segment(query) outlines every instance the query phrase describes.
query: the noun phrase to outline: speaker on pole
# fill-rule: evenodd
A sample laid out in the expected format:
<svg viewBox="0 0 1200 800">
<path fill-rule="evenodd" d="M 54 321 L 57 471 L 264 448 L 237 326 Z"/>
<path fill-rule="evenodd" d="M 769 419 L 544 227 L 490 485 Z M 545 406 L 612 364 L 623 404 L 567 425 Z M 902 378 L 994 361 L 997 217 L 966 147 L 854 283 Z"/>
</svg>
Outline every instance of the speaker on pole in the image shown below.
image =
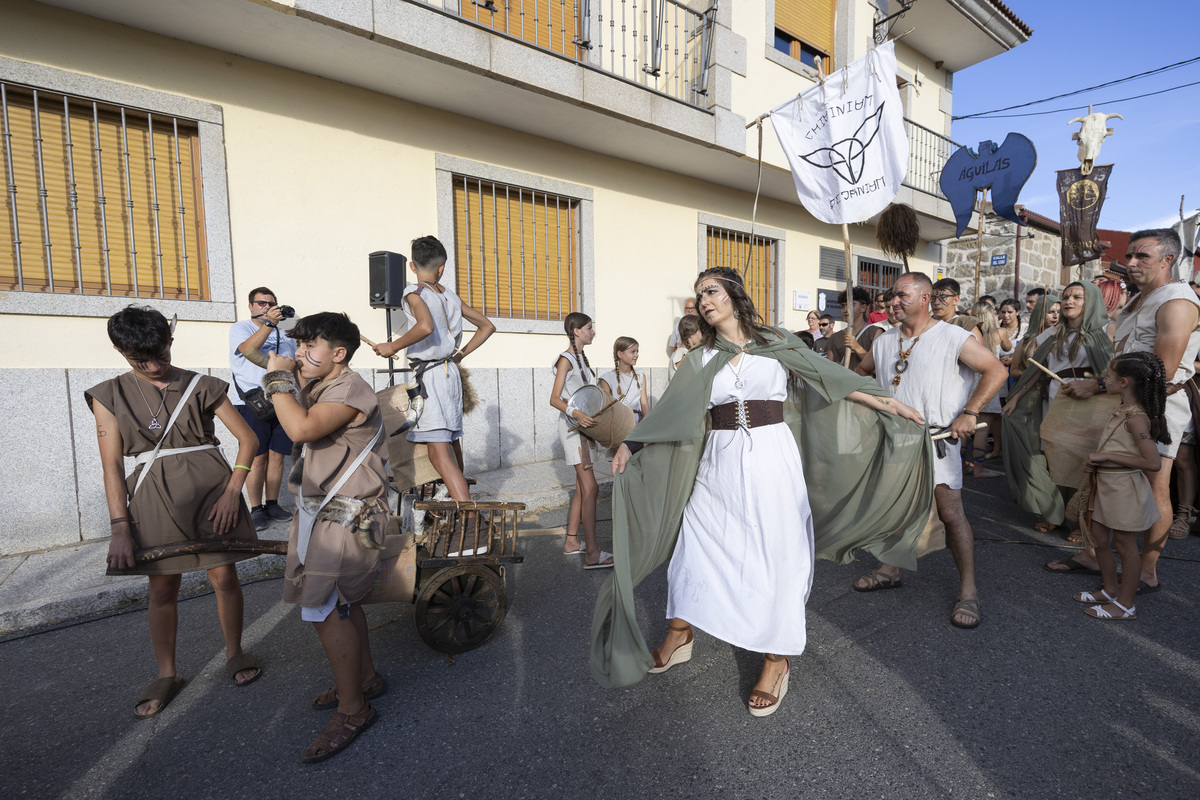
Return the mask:
<svg viewBox="0 0 1200 800">
<path fill-rule="evenodd" d="M 378 251 L 369 254 L 369 303 L 372 308 L 393 308 L 401 306 L 403 292 L 406 285 L 405 270 L 407 259 L 403 254 L 386 251 Z"/>
</svg>

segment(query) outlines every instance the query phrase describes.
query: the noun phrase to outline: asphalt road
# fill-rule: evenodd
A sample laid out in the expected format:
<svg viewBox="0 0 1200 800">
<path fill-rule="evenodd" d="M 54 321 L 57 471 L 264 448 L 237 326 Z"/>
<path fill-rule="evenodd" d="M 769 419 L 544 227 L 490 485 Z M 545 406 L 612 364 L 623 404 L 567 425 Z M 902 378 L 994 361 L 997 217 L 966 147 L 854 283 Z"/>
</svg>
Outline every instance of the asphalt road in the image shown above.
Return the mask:
<svg viewBox="0 0 1200 800">
<path fill-rule="evenodd" d="M 133 700 L 154 671 L 143 609 L 0 644 L 0 686 L 9 723 L 0 727 L 0 798 L 707 798 L 1200 798 L 1200 640 L 1194 615 L 1200 613 L 1200 538 L 1170 543 L 1160 571 L 1165 589 L 1141 601 L 1135 622 L 1101 622 L 1086 618 L 1070 595 L 1097 585 L 1093 578 L 1047 574 L 1040 565 L 1057 553 L 1005 499 L 1002 479 L 969 483 L 966 498 L 975 530 L 984 625 L 972 632 L 949 626 L 957 579 L 949 551 L 928 555 L 900 590 L 859 595 L 848 586 L 869 564 L 819 564 L 809 608 L 809 650 L 798 660 L 782 710 L 768 719 L 751 718 L 745 704 L 761 660 L 698 632 L 694 660 L 624 690 L 602 691 L 587 674 L 588 633 L 595 592 L 607 575 L 581 571 L 580 557 L 563 557 L 558 536 L 530 536 L 522 546 L 528 560 L 508 574 L 510 611 L 497 637 L 479 649 L 450 660 L 426 647 L 416 633 L 411 605 L 368 606 L 375 657 L 392 690 L 374 702 L 382 717 L 350 750 L 321 765 L 302 765 L 298 753 L 321 729 L 329 713 L 308 710 L 309 698 L 331 683 L 314 631 L 281 598 L 280 579 L 247 585 L 247 644 L 266 666 L 262 680 L 238 689 L 226 678 L 212 595 L 181 602 L 180 665 L 189 684 L 166 712 L 149 722 L 132 718 Z M 640 587 L 642 626 L 653 644 L 664 632 L 665 569 Z M 562 522 L 560 513 L 541 515 L 542 528 Z"/>
</svg>

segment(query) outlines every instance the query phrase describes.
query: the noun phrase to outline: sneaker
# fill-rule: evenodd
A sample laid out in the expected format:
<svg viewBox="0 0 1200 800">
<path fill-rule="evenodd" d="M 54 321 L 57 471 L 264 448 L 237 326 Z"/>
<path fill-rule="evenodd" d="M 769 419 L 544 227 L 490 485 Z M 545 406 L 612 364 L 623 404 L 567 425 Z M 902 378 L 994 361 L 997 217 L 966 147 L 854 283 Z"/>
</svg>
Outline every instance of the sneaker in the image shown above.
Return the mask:
<svg viewBox="0 0 1200 800">
<path fill-rule="evenodd" d="M 269 521 L 265 508 L 262 506 L 257 506 L 251 509 L 251 519 L 254 524 L 256 530 L 262 530 L 268 527 Z"/>
<path fill-rule="evenodd" d="M 275 502 L 268 502 L 265 507 L 265 514 L 270 520 L 279 521 L 290 521 L 294 515 Z"/>
</svg>

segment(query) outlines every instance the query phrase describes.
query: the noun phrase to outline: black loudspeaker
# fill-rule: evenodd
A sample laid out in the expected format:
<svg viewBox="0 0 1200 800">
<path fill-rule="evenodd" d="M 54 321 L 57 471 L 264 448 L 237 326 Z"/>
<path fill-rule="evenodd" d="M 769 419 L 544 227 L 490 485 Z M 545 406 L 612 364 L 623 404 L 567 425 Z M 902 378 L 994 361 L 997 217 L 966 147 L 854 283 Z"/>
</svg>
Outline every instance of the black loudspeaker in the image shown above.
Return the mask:
<svg viewBox="0 0 1200 800">
<path fill-rule="evenodd" d="M 369 302 L 371 307 L 378 308 L 401 307 L 402 297 L 406 284 L 405 271 L 407 260 L 404 255 L 387 251 L 379 251 L 369 254 Z"/>
</svg>

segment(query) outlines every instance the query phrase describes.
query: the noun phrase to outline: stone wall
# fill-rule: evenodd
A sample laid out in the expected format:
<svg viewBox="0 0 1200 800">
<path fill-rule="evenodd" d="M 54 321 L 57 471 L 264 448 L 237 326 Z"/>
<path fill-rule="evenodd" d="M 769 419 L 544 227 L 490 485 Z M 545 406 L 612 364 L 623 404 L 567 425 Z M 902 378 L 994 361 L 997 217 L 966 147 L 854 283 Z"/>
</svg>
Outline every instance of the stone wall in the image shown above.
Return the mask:
<svg viewBox="0 0 1200 800">
<path fill-rule="evenodd" d="M 108 515 L 94 424 L 83 394 L 84 390 L 125 370 L 113 369 L 12 369 L 0 371 L 0 445 L 0 478 L 6 488 L 5 525 L 0 535 L 0 556 L 70 545 L 109 536 Z M 464 419 L 463 447 L 467 476 L 511 466 L 564 458 L 557 427 L 559 413 L 548 404 L 555 373 L 549 368 L 473 368 L 469 378 L 478 396 L 477 408 Z M 227 461 L 234 463 L 238 443 L 218 419 L 215 427 Z M 667 379 L 667 368 L 647 369 L 651 401 L 662 395 Z M 360 369 L 359 373 L 378 390 L 387 386 L 387 376 Z M 201 370 L 229 382 L 228 369 Z M 284 485 L 279 501 L 290 506 L 295 502 Z M 133 469 L 132 459 L 126 460 L 126 472 Z"/>
<path fill-rule="evenodd" d="M 989 212 L 986 216 L 980 279 L 980 295 L 993 295 L 998 301 L 1015 296 L 1014 284 L 1017 261 L 1017 224 Z M 1061 273 L 1061 236 L 1038 226 L 1020 226 L 1021 236 L 1020 245 L 1020 301 L 1031 288 L 1049 286 L 1052 292 L 1060 290 L 1065 285 Z M 943 243 L 942 268 L 945 276 L 959 280 L 962 289 L 961 306 L 970 306 L 975 300 L 974 284 L 977 243 L 976 236 L 964 235 L 962 239 L 948 240 Z M 1084 264 L 1084 279 L 1089 280 L 1099 273 L 1099 260 Z M 1005 265 L 991 266 L 992 256 L 1007 255 Z M 1079 266 L 1071 268 L 1068 283 L 1079 279 Z"/>
</svg>

